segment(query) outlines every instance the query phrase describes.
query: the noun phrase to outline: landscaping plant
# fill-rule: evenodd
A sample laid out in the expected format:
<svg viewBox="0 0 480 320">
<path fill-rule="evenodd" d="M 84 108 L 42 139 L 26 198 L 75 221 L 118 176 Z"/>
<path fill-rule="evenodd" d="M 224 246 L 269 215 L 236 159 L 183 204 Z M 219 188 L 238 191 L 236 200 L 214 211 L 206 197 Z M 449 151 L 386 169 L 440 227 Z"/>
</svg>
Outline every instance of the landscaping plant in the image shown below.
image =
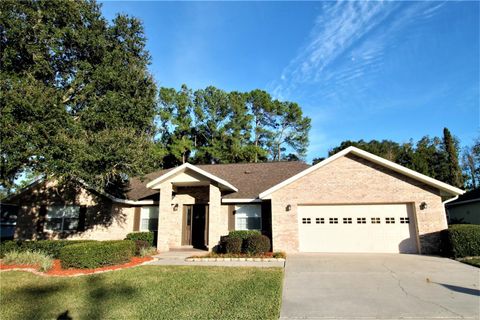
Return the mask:
<svg viewBox="0 0 480 320">
<path fill-rule="evenodd" d="M 271 251 L 270 250 L 271 245 L 270 243 L 270 239 L 267 237 L 263 235 L 253 235 L 251 236 L 250 236 L 244 240 L 245 246 L 245 252 L 249 254 L 260 254 Z"/>
<path fill-rule="evenodd" d="M 70 268 L 91 269 L 107 266 L 120 264 L 128 262 L 134 256 L 135 250 L 135 242 L 128 240 L 120 240 L 116 241 L 106 241 L 81 243 L 68 246 L 61 249 L 60 253 L 60 257 L 62 268 L 66 269 Z"/>
<path fill-rule="evenodd" d="M 480 225 L 473 225 L 459 224 L 450 226 L 448 229 L 442 231 L 442 247 L 444 255 L 451 257 L 457 258 L 477 256 L 480 256 Z"/>
<path fill-rule="evenodd" d="M 154 243 L 154 233 L 152 232 L 134 232 L 127 234 L 127 235 L 125 239 L 126 240 L 138 241 L 139 240 L 147 242 L 150 246 L 156 246 L 156 243 Z"/>
<path fill-rule="evenodd" d="M 53 259 L 49 256 L 42 252 L 38 251 L 32 251 L 28 250 L 24 251 L 20 251 L 12 250 L 14 251 L 7 252 L 4 257 L 2 261 L 5 265 L 33 265 L 38 266 L 39 271 L 45 272 L 52 268 L 53 264 Z"/>
</svg>

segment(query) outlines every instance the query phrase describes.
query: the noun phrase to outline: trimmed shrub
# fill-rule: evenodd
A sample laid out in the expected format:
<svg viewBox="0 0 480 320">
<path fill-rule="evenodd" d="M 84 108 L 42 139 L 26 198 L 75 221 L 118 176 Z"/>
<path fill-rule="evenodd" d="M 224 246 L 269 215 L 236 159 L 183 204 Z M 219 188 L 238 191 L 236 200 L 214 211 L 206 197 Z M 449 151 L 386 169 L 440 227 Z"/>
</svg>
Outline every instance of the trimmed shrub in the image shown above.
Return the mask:
<svg viewBox="0 0 480 320">
<path fill-rule="evenodd" d="M 246 253 L 253 254 L 255 254 L 269 252 L 271 247 L 269 238 L 263 235 L 252 235 L 245 239 L 245 249 Z"/>
<path fill-rule="evenodd" d="M 126 236 L 125 240 L 130 240 L 135 241 L 140 240 L 148 242 L 150 246 L 156 246 L 156 243 L 154 243 L 154 232 L 132 232 L 134 233 L 130 233 Z"/>
<path fill-rule="evenodd" d="M 225 245 L 225 252 L 228 253 L 235 253 L 233 254 L 241 253 L 242 251 L 242 246 L 243 240 L 240 238 L 232 237 L 228 236 L 227 238 L 226 236 L 224 247 Z"/>
<path fill-rule="evenodd" d="M 480 225 L 473 225 L 460 224 L 456 225 L 451 225 L 448 229 L 441 231 L 442 245 L 442 253 L 447 256 L 458 258 L 472 256 L 480 256 Z"/>
<path fill-rule="evenodd" d="M 245 240 L 249 237 L 255 235 L 261 235 L 261 232 L 257 230 L 239 230 L 235 231 L 230 231 L 228 237 L 231 238 L 238 238 L 244 240 Z"/>
<path fill-rule="evenodd" d="M 32 251 L 28 250 L 24 251 L 20 251 L 12 250 L 14 251 L 7 252 L 4 257 L 2 261 L 4 264 L 9 265 L 21 264 L 26 265 L 34 265 L 38 266 L 39 270 L 43 272 L 47 271 L 52 268 L 53 264 L 53 259 L 49 256 L 42 252 L 38 251 Z"/>
<path fill-rule="evenodd" d="M 60 250 L 60 257 L 62 268 L 78 268 L 83 269 L 87 268 L 91 269 L 100 267 L 126 263 L 131 259 L 135 252 L 135 242 L 128 240 L 120 240 L 116 241 L 109 241 L 89 242 L 70 245 L 65 247 Z"/>
<path fill-rule="evenodd" d="M 70 245 L 81 243 L 89 242 L 93 242 L 95 240 L 37 240 L 27 241 L 15 240 L 13 241 L 6 241 L 0 243 L 0 257 L 3 257 L 6 253 L 14 250 L 22 252 L 25 251 L 40 251 L 50 256 L 55 259 L 59 259 L 60 251 L 63 247 Z"/>
<path fill-rule="evenodd" d="M 141 252 L 143 249 L 150 248 L 151 246 L 147 241 L 141 240 L 136 240 L 134 241 L 135 245 L 135 256 L 141 256 Z"/>
</svg>

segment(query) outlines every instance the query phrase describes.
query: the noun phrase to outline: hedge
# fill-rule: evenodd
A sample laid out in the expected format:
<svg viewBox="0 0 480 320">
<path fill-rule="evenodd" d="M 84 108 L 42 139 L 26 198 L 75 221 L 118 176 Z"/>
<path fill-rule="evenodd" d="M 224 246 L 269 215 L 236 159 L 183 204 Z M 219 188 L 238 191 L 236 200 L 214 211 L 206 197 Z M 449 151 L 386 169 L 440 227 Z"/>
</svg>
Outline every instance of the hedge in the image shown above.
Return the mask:
<svg viewBox="0 0 480 320">
<path fill-rule="evenodd" d="M 71 268 L 90 269 L 125 263 L 129 261 L 133 256 L 135 252 L 135 243 L 130 240 L 118 240 L 116 241 L 105 241 L 80 243 L 66 246 L 60 250 L 60 257 L 62 268 Z"/>
<path fill-rule="evenodd" d="M 241 238 L 229 237 L 229 236 L 225 238 L 224 245 L 223 243 L 225 253 L 232 253 L 237 254 L 242 252 L 242 245 L 243 241 Z"/>
<path fill-rule="evenodd" d="M 473 225 L 460 224 L 456 225 L 451 225 L 448 229 L 441 231 L 442 241 L 442 250 L 444 255 L 457 258 L 472 256 L 480 256 L 480 225 Z"/>
<path fill-rule="evenodd" d="M 269 252 L 270 250 L 271 245 L 270 240 L 269 238 L 263 235 L 253 235 L 244 240 L 245 244 L 245 249 L 246 253 L 255 254 Z"/>
<path fill-rule="evenodd" d="M 139 240 L 148 242 L 151 246 L 156 246 L 156 243 L 154 243 L 154 232 L 135 232 L 127 234 L 125 240 L 130 240 L 135 241 Z"/>
<path fill-rule="evenodd" d="M 44 253 L 50 256 L 55 259 L 59 259 L 60 251 L 63 247 L 75 244 L 88 242 L 92 242 L 95 240 L 35 240 L 29 241 L 13 240 L 11 241 L 5 241 L 0 243 L 0 257 L 3 257 L 7 252 L 14 251 L 24 252 L 25 251 L 39 251 Z"/>
<path fill-rule="evenodd" d="M 233 238 L 238 238 L 244 240 L 251 236 L 256 235 L 261 235 L 261 232 L 257 230 L 239 230 L 235 231 L 230 231 L 228 235 L 228 237 Z"/>
</svg>

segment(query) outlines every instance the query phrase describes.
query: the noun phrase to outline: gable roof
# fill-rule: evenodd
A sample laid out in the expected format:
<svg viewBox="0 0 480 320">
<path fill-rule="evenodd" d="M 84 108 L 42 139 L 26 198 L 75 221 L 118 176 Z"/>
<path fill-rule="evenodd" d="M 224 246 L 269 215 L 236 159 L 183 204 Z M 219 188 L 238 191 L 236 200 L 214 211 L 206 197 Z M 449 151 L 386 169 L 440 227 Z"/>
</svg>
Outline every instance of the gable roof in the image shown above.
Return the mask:
<svg viewBox="0 0 480 320">
<path fill-rule="evenodd" d="M 295 161 L 290 162 L 243 163 L 229 164 L 197 165 L 190 165 L 226 182 L 235 187 L 238 190 L 223 196 L 222 199 L 255 199 L 263 191 L 285 180 L 310 167 L 309 165 L 303 162 Z M 158 178 L 164 176 L 170 172 L 180 167 L 162 170 L 148 174 L 142 178 L 138 177 L 130 179 L 130 189 L 127 194 L 128 199 L 138 200 L 154 196 L 158 194 L 158 190 L 154 190 L 146 187 Z"/>
<path fill-rule="evenodd" d="M 239 190 L 228 182 L 217 176 L 189 163 L 184 163 L 184 164 L 173 169 L 163 174 L 147 184 L 146 187 L 149 188 L 155 188 L 157 185 L 178 173 L 183 172 L 187 169 L 189 169 L 205 177 L 218 183 L 227 189 L 235 192 Z"/>
<path fill-rule="evenodd" d="M 260 199 L 264 198 L 274 192 L 312 172 L 348 154 L 353 154 L 394 171 L 439 189 L 451 195 L 459 195 L 464 193 L 465 191 L 440 181 L 419 173 L 415 171 L 365 151 L 355 147 L 351 146 L 307 169 L 276 185 L 275 185 L 259 194 Z"/>
</svg>

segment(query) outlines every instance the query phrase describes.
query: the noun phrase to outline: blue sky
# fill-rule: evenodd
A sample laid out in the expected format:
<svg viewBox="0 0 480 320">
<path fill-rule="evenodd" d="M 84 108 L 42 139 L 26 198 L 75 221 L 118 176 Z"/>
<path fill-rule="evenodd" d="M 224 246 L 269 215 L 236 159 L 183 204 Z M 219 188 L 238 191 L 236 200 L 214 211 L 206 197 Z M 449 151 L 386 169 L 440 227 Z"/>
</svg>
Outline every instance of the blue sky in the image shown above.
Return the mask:
<svg viewBox="0 0 480 320">
<path fill-rule="evenodd" d="M 159 86 L 179 88 L 182 82 L 195 89 L 212 85 L 222 89 L 246 91 L 258 88 L 266 90 L 277 98 L 298 102 L 312 121 L 308 159 L 327 155 L 328 150 L 345 140 L 389 139 L 405 143 L 411 138 L 417 140 L 425 135 L 441 136 L 443 127 L 448 127 L 463 145 L 470 145 L 480 133 L 480 2 L 195 2 L 103 2 L 102 12 L 107 19 L 112 19 L 116 13 L 126 13 L 143 20 L 152 60 L 151 71 Z"/>
</svg>

